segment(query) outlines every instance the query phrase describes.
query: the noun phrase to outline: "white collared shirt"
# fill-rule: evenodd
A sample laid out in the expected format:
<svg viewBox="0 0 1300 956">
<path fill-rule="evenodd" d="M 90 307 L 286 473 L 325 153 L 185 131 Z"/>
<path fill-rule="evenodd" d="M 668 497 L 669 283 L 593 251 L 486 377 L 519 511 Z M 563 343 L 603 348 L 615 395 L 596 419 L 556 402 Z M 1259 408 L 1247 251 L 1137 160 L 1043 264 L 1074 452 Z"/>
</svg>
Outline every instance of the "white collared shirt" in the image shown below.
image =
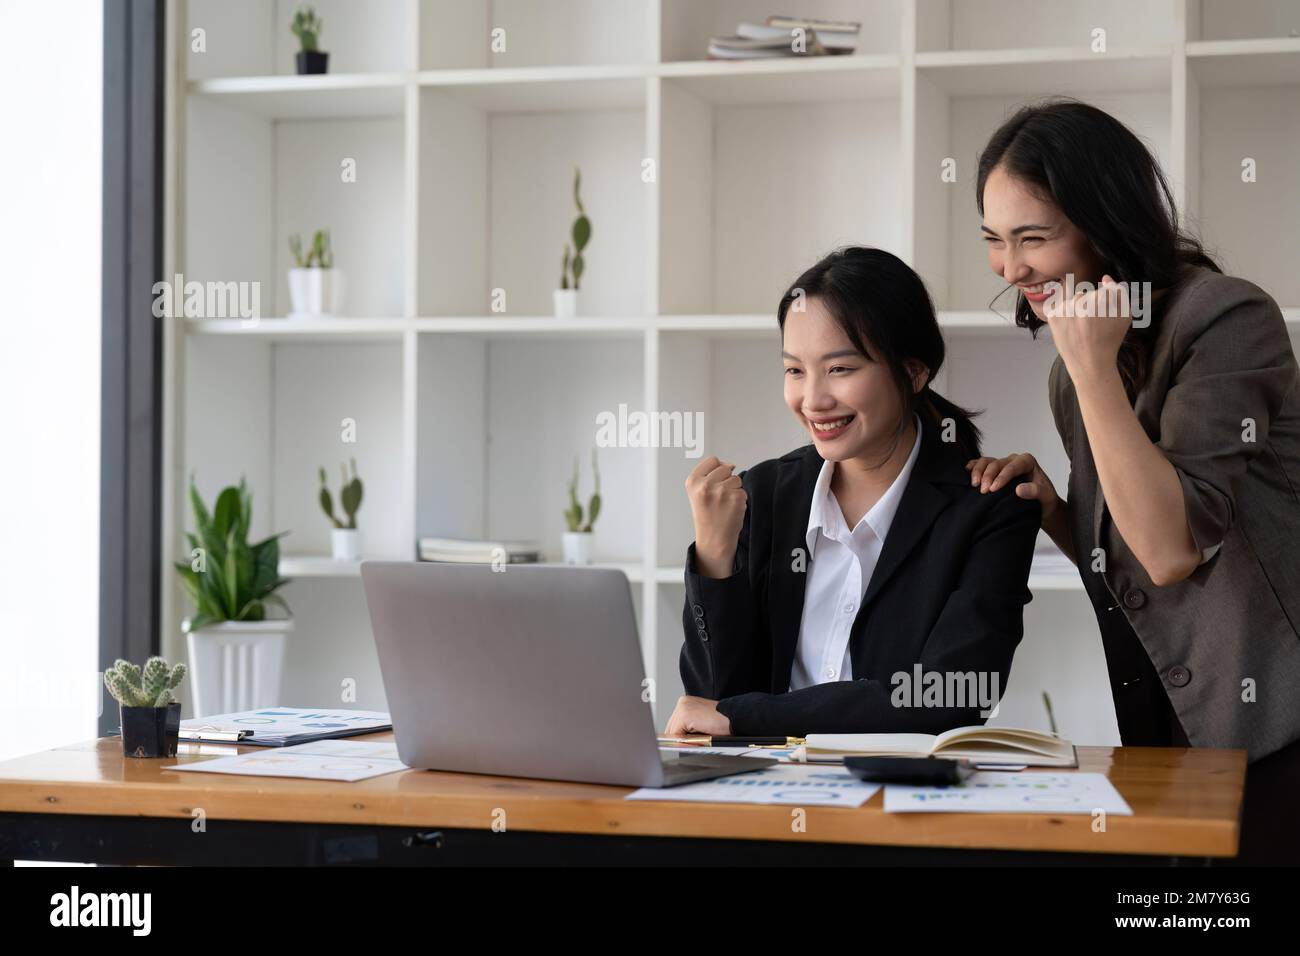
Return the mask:
<svg viewBox="0 0 1300 956">
<path fill-rule="evenodd" d="M 922 423 L 917 418 L 915 440 L 907 461 L 889 488 L 850 531 L 830 486 L 835 462 L 824 461 L 813 492 L 806 535 L 809 563 L 800 629 L 791 675 L 790 690 L 838 680 L 852 680 L 849 640 L 852 626 L 882 551 L 884 543 L 920 449 Z"/>
</svg>

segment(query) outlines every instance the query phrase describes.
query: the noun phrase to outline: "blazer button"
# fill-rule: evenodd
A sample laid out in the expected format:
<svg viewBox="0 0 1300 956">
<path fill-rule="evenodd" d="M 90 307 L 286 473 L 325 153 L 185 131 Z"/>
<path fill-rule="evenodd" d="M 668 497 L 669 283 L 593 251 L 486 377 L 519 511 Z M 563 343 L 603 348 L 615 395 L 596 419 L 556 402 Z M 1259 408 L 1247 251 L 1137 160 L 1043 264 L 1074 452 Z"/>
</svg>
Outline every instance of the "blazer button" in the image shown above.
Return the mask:
<svg viewBox="0 0 1300 956">
<path fill-rule="evenodd" d="M 1191 676 L 1190 671 L 1182 665 L 1174 665 L 1169 670 L 1167 674 L 1169 682 L 1176 687 L 1181 687 L 1185 686 L 1190 682 Z"/>
<path fill-rule="evenodd" d="M 695 603 L 692 608 L 694 615 L 698 618 L 702 618 L 704 614 L 704 610 L 701 604 Z"/>
<path fill-rule="evenodd" d="M 706 642 L 710 639 L 709 638 L 705 629 L 703 626 L 699 626 L 697 629 L 698 634 L 701 641 Z"/>
<path fill-rule="evenodd" d="M 1136 587 L 1126 592 L 1123 597 L 1123 601 L 1126 607 L 1136 610 L 1144 606 L 1146 602 L 1146 598 L 1144 592 Z"/>
</svg>

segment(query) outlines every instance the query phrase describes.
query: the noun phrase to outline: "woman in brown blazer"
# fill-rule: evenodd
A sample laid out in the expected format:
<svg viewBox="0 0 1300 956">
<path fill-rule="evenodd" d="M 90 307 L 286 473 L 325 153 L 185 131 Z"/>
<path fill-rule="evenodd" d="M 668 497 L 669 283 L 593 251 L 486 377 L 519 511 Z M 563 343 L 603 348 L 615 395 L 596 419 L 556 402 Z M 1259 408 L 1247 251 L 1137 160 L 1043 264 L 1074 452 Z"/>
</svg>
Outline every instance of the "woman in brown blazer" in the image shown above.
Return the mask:
<svg viewBox="0 0 1300 956">
<path fill-rule="evenodd" d="M 1135 135 L 1110 115 L 1080 102 L 1055 101 L 1021 110 L 994 134 L 980 158 L 976 195 L 991 268 L 1017 289 L 1016 324 L 1034 332 L 1048 325 L 1058 352 L 1049 380 L 1049 400 L 1071 466 L 1063 499 L 1030 453 L 970 461 L 971 483 L 992 492 L 1025 475 L 1015 493 L 1040 501 L 1043 528 L 1078 567 L 1099 622 L 1122 741 L 1125 745 L 1245 748 L 1249 760 L 1242 856 L 1267 847 L 1300 862 L 1295 813 L 1278 801 L 1300 790 L 1300 401 L 1296 358 L 1278 305 L 1247 280 L 1225 276 L 1196 240 L 1178 231 L 1172 196 L 1155 159 Z"/>
</svg>

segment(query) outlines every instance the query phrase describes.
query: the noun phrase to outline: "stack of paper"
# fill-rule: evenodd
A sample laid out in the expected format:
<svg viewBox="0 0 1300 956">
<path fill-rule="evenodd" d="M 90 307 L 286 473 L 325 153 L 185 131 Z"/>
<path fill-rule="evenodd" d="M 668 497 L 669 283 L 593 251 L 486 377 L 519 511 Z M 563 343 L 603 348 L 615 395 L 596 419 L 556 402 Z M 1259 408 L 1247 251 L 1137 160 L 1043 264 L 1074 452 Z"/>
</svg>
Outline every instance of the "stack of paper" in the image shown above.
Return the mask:
<svg viewBox="0 0 1300 956">
<path fill-rule="evenodd" d="M 164 769 L 179 771 L 276 777 L 290 777 L 351 782 L 408 769 L 398 758 L 395 743 L 324 740 L 270 751 L 257 751 L 196 762 L 179 764 Z"/>
</svg>

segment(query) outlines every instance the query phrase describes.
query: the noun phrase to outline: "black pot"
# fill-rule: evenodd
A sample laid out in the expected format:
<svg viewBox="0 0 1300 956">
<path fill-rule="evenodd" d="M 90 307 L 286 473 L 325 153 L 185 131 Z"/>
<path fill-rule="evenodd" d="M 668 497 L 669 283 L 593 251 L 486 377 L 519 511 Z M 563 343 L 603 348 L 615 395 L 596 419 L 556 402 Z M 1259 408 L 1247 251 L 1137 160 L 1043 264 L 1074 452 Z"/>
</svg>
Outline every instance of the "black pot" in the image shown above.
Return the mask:
<svg viewBox="0 0 1300 956">
<path fill-rule="evenodd" d="M 162 707 L 131 707 L 119 705 L 124 756 L 144 758 L 173 757 L 177 752 L 181 706 L 178 702 Z"/>
<path fill-rule="evenodd" d="M 319 51 L 298 51 L 295 56 L 297 73 L 301 75 L 316 74 L 326 74 L 328 65 L 328 53 Z"/>
</svg>

